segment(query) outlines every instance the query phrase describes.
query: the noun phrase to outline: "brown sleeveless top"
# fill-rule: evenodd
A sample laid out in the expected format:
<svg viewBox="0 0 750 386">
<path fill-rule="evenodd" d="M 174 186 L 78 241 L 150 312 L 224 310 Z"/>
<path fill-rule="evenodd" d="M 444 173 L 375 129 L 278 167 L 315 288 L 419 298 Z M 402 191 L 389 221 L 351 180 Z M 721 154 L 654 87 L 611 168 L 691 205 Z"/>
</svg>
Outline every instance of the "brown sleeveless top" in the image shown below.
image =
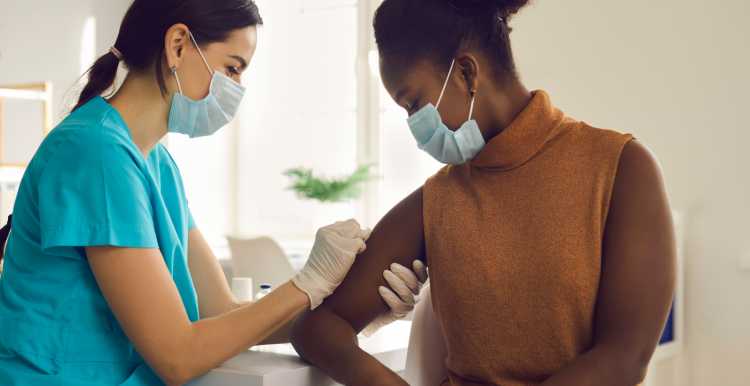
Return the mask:
<svg viewBox="0 0 750 386">
<path fill-rule="evenodd" d="M 427 259 L 432 287 L 433 308 L 442 325 L 449 352 L 446 362 L 448 374 L 442 385 L 491 385 L 514 386 L 539 384 L 592 347 L 595 309 L 599 285 L 603 234 L 620 152 L 633 135 L 595 128 L 570 118 L 553 106 L 547 93 L 539 90 L 525 109 L 501 134 L 492 139 L 474 160 L 464 165 L 445 167 L 425 182 L 423 212 Z"/>
</svg>

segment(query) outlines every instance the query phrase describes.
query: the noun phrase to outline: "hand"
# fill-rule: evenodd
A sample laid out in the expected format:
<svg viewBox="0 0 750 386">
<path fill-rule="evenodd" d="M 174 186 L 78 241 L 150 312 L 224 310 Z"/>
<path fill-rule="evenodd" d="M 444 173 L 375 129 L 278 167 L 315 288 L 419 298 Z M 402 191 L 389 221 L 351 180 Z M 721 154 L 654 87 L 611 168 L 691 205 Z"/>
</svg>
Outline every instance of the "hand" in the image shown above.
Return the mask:
<svg viewBox="0 0 750 386">
<path fill-rule="evenodd" d="M 379 293 L 383 299 L 391 308 L 388 312 L 380 316 L 362 331 L 365 336 L 369 337 L 381 328 L 393 322 L 404 318 L 412 311 L 420 299 L 419 295 L 424 284 L 428 279 L 428 274 L 427 269 L 422 262 L 418 260 L 414 260 L 413 264 L 414 272 L 401 265 L 395 263 L 391 265 L 391 271 L 387 270 L 383 272 L 384 277 L 388 283 L 398 294 L 398 296 L 391 290 L 383 286 L 379 287 Z"/>
<path fill-rule="evenodd" d="M 308 294 L 311 305 L 311 310 L 315 308 L 338 287 L 353 263 L 357 254 L 363 252 L 366 247 L 365 241 L 370 237 L 371 229 L 361 229 L 359 223 L 353 219 L 337 223 L 318 229 L 315 242 L 309 258 L 302 270 L 290 279 L 299 289 Z"/>
</svg>

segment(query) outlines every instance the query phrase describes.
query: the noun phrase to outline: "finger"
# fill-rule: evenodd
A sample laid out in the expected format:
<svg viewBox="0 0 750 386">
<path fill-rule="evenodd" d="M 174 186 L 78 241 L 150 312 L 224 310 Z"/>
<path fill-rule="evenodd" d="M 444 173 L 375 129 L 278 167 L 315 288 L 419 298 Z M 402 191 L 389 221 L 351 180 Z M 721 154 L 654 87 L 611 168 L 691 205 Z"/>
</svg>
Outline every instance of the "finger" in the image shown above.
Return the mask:
<svg viewBox="0 0 750 386">
<path fill-rule="evenodd" d="M 344 221 L 341 227 L 339 227 L 339 233 L 342 237 L 349 238 L 361 238 L 361 227 L 359 223 L 354 219 L 350 219 L 345 221 Z"/>
<path fill-rule="evenodd" d="M 345 221 L 338 221 L 331 225 L 329 225 L 319 229 L 319 232 L 330 234 L 349 239 L 353 238 L 360 237 L 360 227 L 358 222 L 354 219 L 350 219 Z"/>
<path fill-rule="evenodd" d="M 362 237 L 364 241 L 366 241 L 368 240 L 370 236 L 372 231 L 371 228 L 367 227 L 369 228 L 361 229 L 361 237 Z"/>
<path fill-rule="evenodd" d="M 396 294 L 386 287 L 380 286 L 378 290 L 381 297 L 388 305 L 392 309 L 400 310 L 404 308 L 404 304 L 400 298 Z"/>
<path fill-rule="evenodd" d="M 397 263 L 393 263 L 390 267 L 391 271 L 409 288 L 413 295 L 418 295 L 420 291 L 420 284 L 417 277 L 414 272 L 401 265 Z"/>
<path fill-rule="evenodd" d="M 338 238 L 334 243 L 336 246 L 350 254 L 357 254 L 361 253 L 366 249 L 366 245 L 364 241 L 360 238 L 344 239 L 346 238 Z"/>
<path fill-rule="evenodd" d="M 420 282 L 424 284 L 427 280 L 429 277 L 427 269 L 423 262 L 419 260 L 414 260 L 413 265 L 414 271 L 418 278 Z"/>
<path fill-rule="evenodd" d="M 412 290 L 406 285 L 402 279 L 390 271 L 387 270 L 383 272 L 384 279 L 385 278 L 392 290 L 395 291 L 402 300 L 403 303 L 414 303 L 414 295 Z"/>
</svg>

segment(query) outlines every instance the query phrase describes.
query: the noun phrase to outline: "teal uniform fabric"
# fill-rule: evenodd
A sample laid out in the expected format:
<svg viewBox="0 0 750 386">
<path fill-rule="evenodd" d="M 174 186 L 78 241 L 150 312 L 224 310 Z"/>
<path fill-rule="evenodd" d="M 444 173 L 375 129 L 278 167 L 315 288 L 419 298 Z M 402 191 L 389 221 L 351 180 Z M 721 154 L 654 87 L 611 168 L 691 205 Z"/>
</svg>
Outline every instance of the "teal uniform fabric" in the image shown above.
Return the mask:
<svg viewBox="0 0 750 386">
<path fill-rule="evenodd" d="M 24 174 L 14 208 L 12 230 L 7 244 L 4 268 L 0 281 L 0 385 L 82 386 L 87 385 L 159 385 L 163 384 L 132 346 L 103 297 L 88 263 L 84 247 L 98 245 L 146 248 L 159 248 L 177 287 L 190 320 L 199 320 L 197 298 L 187 263 L 188 230 L 195 226 L 188 204 L 179 170 L 164 146 L 159 143 L 146 159 L 135 145 L 123 119 L 102 97 L 96 97 L 70 115 L 44 139 Z"/>
</svg>

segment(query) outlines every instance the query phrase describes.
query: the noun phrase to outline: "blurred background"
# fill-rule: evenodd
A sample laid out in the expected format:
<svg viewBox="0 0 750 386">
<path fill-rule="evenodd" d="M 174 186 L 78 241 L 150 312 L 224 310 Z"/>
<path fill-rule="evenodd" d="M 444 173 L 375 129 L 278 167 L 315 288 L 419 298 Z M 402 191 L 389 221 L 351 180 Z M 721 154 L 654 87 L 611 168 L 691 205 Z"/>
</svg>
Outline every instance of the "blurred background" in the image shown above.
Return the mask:
<svg viewBox="0 0 750 386">
<path fill-rule="evenodd" d="M 653 385 L 730 386 L 750 385 L 750 150 L 750 3 L 746 0 L 667 0 L 657 1 L 537 0 L 512 20 L 512 40 L 518 70 L 528 89 L 544 89 L 566 114 L 599 127 L 632 133 L 656 154 L 664 169 L 672 205 L 680 220 L 683 274 L 674 318 L 673 347 L 654 368 Z M 239 118 L 212 137 L 196 139 L 170 134 L 164 141 L 180 168 L 194 217 L 230 277 L 242 268 L 231 258 L 253 247 L 241 243 L 264 236 L 273 241 L 294 270 L 303 264 L 318 226 L 352 216 L 366 226 L 374 226 L 380 217 L 442 166 L 417 148 L 405 122 L 406 113 L 392 102 L 380 84 L 370 18 L 380 0 L 256 0 L 266 26 L 259 29 L 258 49 L 242 83 L 248 87 Z M 40 85 L 40 101 L 1 96 L 0 147 L 0 216 L 12 212 L 13 193 L 27 163 L 44 135 L 45 118 L 53 127 L 65 116 L 76 94 L 70 91 L 79 76 L 113 44 L 129 0 L 0 0 L 0 86 Z M 364 183 L 358 198 L 336 203 L 301 198 L 284 171 L 301 166 L 327 178 L 343 178 L 363 165 L 374 165 L 370 171 L 379 177 Z M 42 106 L 46 94 L 51 106 Z"/>
</svg>

